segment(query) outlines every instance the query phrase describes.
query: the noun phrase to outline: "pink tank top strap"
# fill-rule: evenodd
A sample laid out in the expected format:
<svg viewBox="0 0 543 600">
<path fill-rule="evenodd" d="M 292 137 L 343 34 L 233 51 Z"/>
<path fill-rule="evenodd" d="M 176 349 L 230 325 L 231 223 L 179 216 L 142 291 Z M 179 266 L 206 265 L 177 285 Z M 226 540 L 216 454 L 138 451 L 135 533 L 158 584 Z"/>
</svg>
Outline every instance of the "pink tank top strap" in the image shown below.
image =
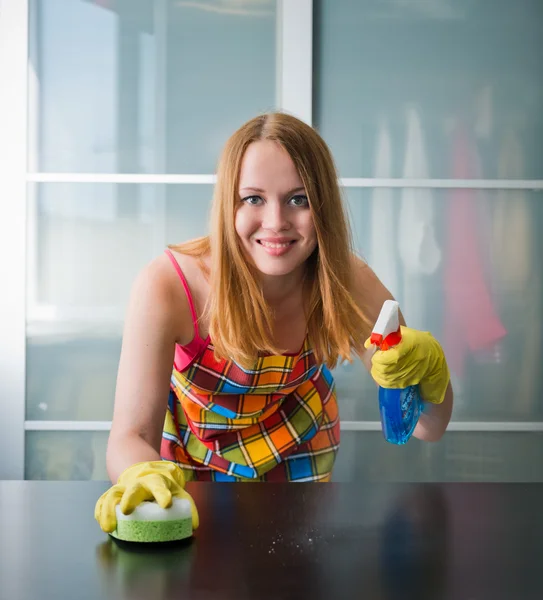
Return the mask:
<svg viewBox="0 0 543 600">
<path fill-rule="evenodd" d="M 201 338 L 198 327 L 198 320 L 191 292 L 187 281 L 177 261 L 170 250 L 165 251 L 178 274 L 185 291 L 191 313 L 194 332 L 194 338 L 185 346 L 176 345 L 174 363 L 175 368 L 181 372 L 188 368 L 207 346 L 208 341 Z"/>
<path fill-rule="evenodd" d="M 165 250 L 179 276 L 185 291 L 191 313 L 195 334 L 198 335 L 198 328 L 197 323 L 198 321 L 194 304 L 191 292 L 186 279 L 183 273 L 179 264 L 169 249 Z"/>
</svg>

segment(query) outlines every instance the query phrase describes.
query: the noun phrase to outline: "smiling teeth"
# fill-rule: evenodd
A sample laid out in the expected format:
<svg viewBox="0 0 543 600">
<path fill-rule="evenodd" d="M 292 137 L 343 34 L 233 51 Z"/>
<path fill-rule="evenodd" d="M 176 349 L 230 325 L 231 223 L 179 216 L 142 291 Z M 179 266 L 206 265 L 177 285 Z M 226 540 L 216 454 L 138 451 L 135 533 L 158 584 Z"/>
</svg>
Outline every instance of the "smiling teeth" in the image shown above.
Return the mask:
<svg viewBox="0 0 543 600">
<path fill-rule="evenodd" d="M 291 242 L 281 243 L 272 243 L 264 241 L 261 240 L 260 242 L 263 246 L 271 248 L 284 248 L 289 246 Z"/>
</svg>

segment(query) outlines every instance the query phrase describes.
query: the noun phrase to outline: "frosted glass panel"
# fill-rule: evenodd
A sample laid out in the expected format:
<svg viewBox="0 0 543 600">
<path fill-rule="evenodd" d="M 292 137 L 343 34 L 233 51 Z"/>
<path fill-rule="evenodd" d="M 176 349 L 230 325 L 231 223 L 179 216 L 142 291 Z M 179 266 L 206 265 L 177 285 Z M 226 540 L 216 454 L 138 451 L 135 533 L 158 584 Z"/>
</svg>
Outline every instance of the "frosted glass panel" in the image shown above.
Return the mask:
<svg viewBox="0 0 543 600">
<path fill-rule="evenodd" d="M 415 481 L 442 482 L 452 481 L 469 482 L 543 482 L 543 433 L 463 432 L 447 432 L 439 443 L 426 443 L 413 438 L 403 447 L 386 443 L 380 432 L 363 432 L 347 431 L 342 433 L 341 445 L 333 477 L 334 481 L 403 482 Z"/>
<path fill-rule="evenodd" d="M 539 232 L 543 229 L 543 192 L 401 189 L 345 189 L 356 247 L 399 301 L 408 326 L 431 331 L 444 347 L 451 371 L 455 397 L 454 420 L 543 420 L 543 408 L 540 391 L 543 385 L 543 271 L 541 264 L 543 245 Z M 363 366 L 356 363 L 339 367 L 336 371 L 339 401 L 343 420 L 378 420 L 377 390 Z"/>
<path fill-rule="evenodd" d="M 109 480 L 106 469 L 105 455 L 106 451 L 108 432 L 66 431 L 30 431 L 26 433 L 25 456 L 25 479 L 32 480 Z"/>
<path fill-rule="evenodd" d="M 27 389 L 26 418 L 31 420 L 111 421 L 118 363 L 121 347 L 121 325 L 119 324 L 117 333 L 109 332 L 103 323 L 94 335 L 75 320 L 68 325 L 59 323 L 55 332 L 55 324 L 49 325 L 49 331 L 37 333 L 27 340 Z"/>
<path fill-rule="evenodd" d="M 342 177 L 522 178 L 529 179 L 543 178 L 543 71 L 541 67 L 543 3 L 532 0 L 477 2 L 466 0 L 399 1 L 392 0 L 315 0 L 315 75 L 314 108 L 315 122 L 334 153 Z M 456 133 L 465 129 L 476 137 L 478 160 L 463 162 Z M 390 162 L 378 165 L 377 143 L 381 129 L 387 131 L 392 142 Z M 500 160 L 503 149 L 509 147 L 511 135 L 516 139 L 518 162 L 514 168 Z M 425 162 L 409 160 L 413 153 L 425 155 Z"/>
<path fill-rule="evenodd" d="M 28 419 L 63 420 L 107 420 L 111 417 L 124 314 L 133 280 L 141 268 L 164 250 L 168 243 L 178 243 L 206 233 L 208 217 L 213 189 L 208 185 L 42 184 L 29 187 L 29 226 L 27 328 L 27 396 L 26 411 Z"/>
<path fill-rule="evenodd" d="M 240 4 L 237 0 L 213 0 L 202 2 L 127 0 L 104 2 L 84 0 L 34 0 L 31 5 L 30 82 L 30 139 L 36 141 L 30 157 L 33 168 L 43 171 L 159 173 L 213 173 L 220 149 L 229 135 L 245 121 L 260 112 L 273 109 L 275 104 L 276 2 L 271 0 Z"/>
<path fill-rule="evenodd" d="M 385 442 L 380 432 L 365 432 L 343 431 L 341 445 L 333 476 L 333 481 L 501 481 L 543 481 L 543 434 L 529 433 L 448 432 L 438 444 L 425 443 L 413 438 L 404 446 L 395 446 Z M 28 431 L 26 435 L 26 457 L 25 478 L 45 480 L 108 480 L 105 459 L 108 432 L 64 431 Z"/>
</svg>

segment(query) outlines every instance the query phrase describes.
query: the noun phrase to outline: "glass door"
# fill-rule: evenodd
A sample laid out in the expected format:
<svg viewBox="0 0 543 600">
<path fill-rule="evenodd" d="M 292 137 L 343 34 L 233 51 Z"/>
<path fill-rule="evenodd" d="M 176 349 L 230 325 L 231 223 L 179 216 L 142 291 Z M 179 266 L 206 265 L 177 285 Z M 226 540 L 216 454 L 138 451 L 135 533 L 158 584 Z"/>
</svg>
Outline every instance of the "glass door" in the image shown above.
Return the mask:
<svg viewBox="0 0 543 600">
<path fill-rule="evenodd" d="M 280 107 L 304 117 L 311 104 L 310 78 L 295 96 L 287 85 L 302 68 L 291 54 L 304 40 L 310 54 L 311 35 L 310 2 L 285 3 L 274 0 L 207 0 L 199 3 L 174 0 L 29 0 L 2 0 L 8 7 L 8 20 L 20 28 L 12 46 L 18 45 L 18 102 L 27 107 L 12 127 L 19 145 L 17 171 L 12 178 L 18 193 L 16 201 L 3 202 L 9 214 L 17 213 L 19 231 L 2 242 L 18 266 L 10 269 L 11 278 L 20 272 L 17 290 L 10 302 L 17 307 L 16 323 L 10 335 L 18 344 L 5 369 L 17 367 L 9 387 L 0 385 L 13 398 L 9 428 L 20 446 L 5 475 L 39 479 L 106 479 L 105 446 L 111 419 L 124 312 L 132 281 L 139 270 L 168 245 L 205 234 L 218 154 L 229 135 L 248 118 Z M 294 47 L 291 32 L 298 29 L 301 35 Z"/>
<path fill-rule="evenodd" d="M 314 91 L 314 122 L 334 152 L 349 209 L 356 247 L 399 301 L 409 326 L 432 332 L 443 344 L 452 375 L 455 405 L 449 430 L 437 445 L 412 441 L 402 450 L 384 444 L 380 431 L 375 386 L 360 363 L 338 369 L 336 376 L 344 432 L 337 479 L 465 481 L 543 480 L 543 405 L 540 391 L 543 385 L 543 282 L 541 229 L 543 225 L 543 119 L 543 72 L 536 57 L 543 55 L 541 28 L 543 5 L 526 0 L 488 4 L 463 1 L 404 2 L 337 0 L 315 0 Z"/>
</svg>

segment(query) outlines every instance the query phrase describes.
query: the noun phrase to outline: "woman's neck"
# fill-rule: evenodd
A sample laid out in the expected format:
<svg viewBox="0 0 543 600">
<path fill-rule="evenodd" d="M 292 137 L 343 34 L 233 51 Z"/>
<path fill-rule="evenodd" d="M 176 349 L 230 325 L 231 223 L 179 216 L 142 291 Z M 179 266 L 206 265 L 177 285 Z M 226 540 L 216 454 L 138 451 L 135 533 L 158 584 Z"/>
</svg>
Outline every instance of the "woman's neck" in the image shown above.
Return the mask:
<svg viewBox="0 0 543 600">
<path fill-rule="evenodd" d="M 262 275 L 260 278 L 264 297 L 269 306 L 273 309 L 282 308 L 285 304 L 289 304 L 294 300 L 301 300 L 303 293 L 303 289 L 305 270 L 301 268 L 293 272 L 283 276 L 272 276 Z"/>
</svg>

